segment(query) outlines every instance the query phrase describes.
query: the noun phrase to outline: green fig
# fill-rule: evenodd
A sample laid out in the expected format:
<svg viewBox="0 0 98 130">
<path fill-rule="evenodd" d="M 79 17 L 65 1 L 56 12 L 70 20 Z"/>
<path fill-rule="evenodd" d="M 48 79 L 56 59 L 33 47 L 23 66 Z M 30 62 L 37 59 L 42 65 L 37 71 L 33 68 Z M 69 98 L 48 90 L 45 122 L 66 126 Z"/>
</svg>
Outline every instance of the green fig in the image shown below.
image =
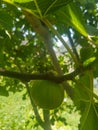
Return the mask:
<svg viewBox="0 0 98 130">
<path fill-rule="evenodd" d="M 61 105 L 62 102 L 64 98 L 64 90 L 63 86 L 54 82 L 49 81 L 45 80 L 37 80 L 33 81 L 33 86 L 31 88 L 31 94 L 33 99 L 35 103 L 35 104 L 44 109 L 54 109 Z"/>
</svg>

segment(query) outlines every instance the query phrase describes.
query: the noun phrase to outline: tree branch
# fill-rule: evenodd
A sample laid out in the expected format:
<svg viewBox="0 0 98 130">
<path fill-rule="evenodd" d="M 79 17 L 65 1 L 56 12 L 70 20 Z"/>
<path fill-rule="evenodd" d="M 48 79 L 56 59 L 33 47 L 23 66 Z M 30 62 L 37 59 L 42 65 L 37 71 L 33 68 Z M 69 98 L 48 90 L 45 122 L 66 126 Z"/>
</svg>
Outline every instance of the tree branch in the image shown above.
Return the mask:
<svg viewBox="0 0 98 130">
<path fill-rule="evenodd" d="M 25 82 L 29 82 L 31 80 L 48 80 L 53 81 L 59 83 L 61 83 L 68 80 L 72 80 L 76 77 L 75 76 L 82 74 L 87 70 L 91 68 L 88 66 L 89 67 L 81 68 L 83 67 L 79 68 L 78 68 L 74 71 L 68 74 L 59 76 L 52 74 L 54 73 L 39 74 L 35 74 L 23 73 L 10 71 L 2 69 L 0 69 L 0 75 L 3 76 L 7 77 L 14 78 L 18 79 L 24 82 L 25 80 Z"/>
<path fill-rule="evenodd" d="M 43 111 L 44 123 L 45 123 L 44 128 L 46 130 L 53 130 L 51 129 L 50 116 L 50 111 L 45 109 L 43 109 Z"/>
<path fill-rule="evenodd" d="M 36 32 L 40 35 L 42 39 L 45 43 L 48 51 L 51 57 L 53 63 L 57 71 L 57 72 L 62 73 L 60 67 L 55 53 L 53 49 L 53 43 L 48 29 L 44 23 L 42 23 L 40 19 L 39 19 L 35 16 L 33 15 L 35 14 L 31 14 L 33 13 L 28 11 L 28 10 L 23 10 L 24 15 L 25 13 L 26 18 L 28 21 L 32 26 L 35 31 Z"/>
<path fill-rule="evenodd" d="M 44 123 L 41 118 L 36 105 L 35 104 L 31 95 L 29 87 L 27 83 L 25 83 L 27 89 L 30 99 L 32 105 L 35 115 L 36 119 L 40 125 L 40 127 L 41 125 L 43 129 L 44 127 Z"/>
</svg>

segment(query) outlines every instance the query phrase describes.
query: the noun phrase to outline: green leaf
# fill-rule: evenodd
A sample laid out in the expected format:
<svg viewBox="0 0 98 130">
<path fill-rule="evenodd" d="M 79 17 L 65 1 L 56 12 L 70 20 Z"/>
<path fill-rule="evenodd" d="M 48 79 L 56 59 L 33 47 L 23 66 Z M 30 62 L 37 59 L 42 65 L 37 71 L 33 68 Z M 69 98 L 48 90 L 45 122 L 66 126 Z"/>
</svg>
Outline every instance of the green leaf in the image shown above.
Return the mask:
<svg viewBox="0 0 98 130">
<path fill-rule="evenodd" d="M 0 11 L 0 27 L 3 28 L 7 29 L 11 29 L 13 25 L 13 20 L 11 19 L 13 19 L 10 15 L 10 14 L 4 11 Z"/>
<path fill-rule="evenodd" d="M 86 106 L 84 111 L 80 113 L 82 113 L 82 116 L 80 122 L 81 122 L 80 126 L 80 130 L 97 130 L 98 128 L 98 124 L 97 126 L 98 120 L 98 113 L 96 113 L 95 106 L 95 105 L 88 103 L 86 103 Z"/>
<path fill-rule="evenodd" d="M 84 48 L 83 46 L 80 51 L 80 54 L 82 62 L 83 62 L 88 59 L 94 56 L 94 50 L 91 45 L 86 44 Z M 86 54 L 86 55 L 85 56 L 85 54 Z"/>
<path fill-rule="evenodd" d="M 37 4 L 38 4 L 39 8 L 41 11 L 43 15 L 45 15 L 51 12 L 54 12 L 62 7 L 63 7 L 70 3 L 72 0 L 53 0 L 55 1 L 51 0 L 47 0 L 49 1 L 43 0 L 36 0 Z"/>
<path fill-rule="evenodd" d="M 97 78 L 98 76 L 98 49 L 95 56 L 96 56 L 96 58 L 92 65 L 93 67 L 94 78 Z"/>
<path fill-rule="evenodd" d="M 83 66 L 87 66 L 93 63 L 96 59 L 96 57 L 92 57 L 88 59 L 83 63 Z"/>
<path fill-rule="evenodd" d="M 82 34 L 83 36 L 88 37 L 88 34 L 86 29 L 83 15 L 79 7 L 77 7 L 79 6 L 74 3 L 72 3 L 70 4 L 65 7 L 64 8 L 64 9 L 58 11 L 58 14 L 56 14 L 57 18 L 56 16 L 57 20 L 59 17 L 59 21 L 63 23 L 65 23 L 65 25 L 71 26 L 75 28 L 78 32 Z"/>
<path fill-rule="evenodd" d="M 75 28 L 83 35 L 86 37 L 88 36 L 88 33 L 87 33 L 83 19 L 83 17 L 82 13 L 78 7 L 76 7 L 78 6 L 74 4 L 70 4 L 68 7 L 68 12 L 70 17 L 70 21 Z"/>
<path fill-rule="evenodd" d="M 25 3 L 33 1 L 34 0 L 11 0 L 9 1 L 20 3 Z"/>
<path fill-rule="evenodd" d="M 91 73 L 87 72 L 89 73 L 85 73 L 85 75 L 80 77 L 78 81 L 77 80 L 74 90 L 74 94 L 75 92 L 74 97 L 75 97 L 74 102 L 79 110 L 81 111 L 81 116 L 79 130 L 87 130 L 85 129 L 92 130 L 96 130 L 98 129 L 98 125 L 96 125 L 98 122 L 98 108 L 96 104 L 94 103 L 93 96 L 93 91 L 92 89 L 93 85 L 93 81 Z"/>
<path fill-rule="evenodd" d="M 89 98 L 89 94 L 85 89 L 84 87 L 85 85 L 84 86 L 85 82 L 83 83 L 84 80 L 81 79 L 78 81 L 77 82 L 74 89 L 74 102 L 77 107 L 77 108 L 81 109 L 81 102 L 86 102 L 90 100 Z M 88 78 L 87 77 L 83 78 L 87 81 L 88 81 Z M 89 84 L 89 83 L 88 82 L 88 84 Z"/>
<path fill-rule="evenodd" d="M 95 0 L 84 0 L 80 1 L 82 0 L 76 0 L 78 1 L 82 4 L 84 4 L 88 3 L 86 4 L 91 3 L 95 3 Z"/>
<path fill-rule="evenodd" d="M 80 78 L 77 82 L 75 87 L 74 90 L 75 93 L 74 96 L 75 94 L 74 98 L 75 96 L 74 102 L 79 110 L 81 111 L 81 116 L 79 130 L 96 130 L 98 129 L 98 125 L 96 125 L 98 122 L 98 109 L 96 104 L 96 107 L 94 102 L 92 92 L 93 94 L 92 89 L 92 79 L 91 79 L 92 77 L 89 72 L 87 73 L 85 73 L 85 75 L 81 77 Z M 89 89 L 90 91 L 87 90 Z"/>
<path fill-rule="evenodd" d="M 4 1 L 9 3 L 10 2 L 16 2 L 20 4 L 22 6 L 20 7 L 25 7 L 30 9 L 37 13 L 41 14 L 43 16 L 44 14 L 44 16 L 50 13 L 54 12 L 62 7 L 63 7 L 70 3 L 71 2 L 73 1 L 71 0 L 53 0 L 55 1 L 51 0 L 47 0 L 49 1 L 43 0 L 23 0 L 25 1 L 21 0 L 4 0 Z"/>
<path fill-rule="evenodd" d="M 0 95 L 5 96 L 9 96 L 9 92 L 7 91 L 6 87 L 2 86 L 4 87 L 0 86 Z"/>
<path fill-rule="evenodd" d="M 85 27 L 87 28 L 87 30 L 91 36 L 98 36 L 98 29 L 90 25 L 89 25 Z"/>
</svg>

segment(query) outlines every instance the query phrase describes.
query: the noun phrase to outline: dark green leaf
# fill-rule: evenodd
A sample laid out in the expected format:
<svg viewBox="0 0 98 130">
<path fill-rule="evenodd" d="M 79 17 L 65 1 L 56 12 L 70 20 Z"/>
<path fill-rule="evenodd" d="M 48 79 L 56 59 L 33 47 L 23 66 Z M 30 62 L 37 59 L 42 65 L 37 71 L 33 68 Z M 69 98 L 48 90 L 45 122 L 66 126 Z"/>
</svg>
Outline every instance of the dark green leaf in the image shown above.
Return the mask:
<svg viewBox="0 0 98 130">
<path fill-rule="evenodd" d="M 0 85 L 0 96 L 9 96 L 9 92 L 5 89 L 7 88 L 3 86 L 2 88 Z"/>
<path fill-rule="evenodd" d="M 12 22 L 13 19 L 10 15 L 10 14 L 4 11 L 0 11 L 0 24 L 1 28 L 10 29 L 11 30 L 13 26 L 13 20 Z"/>
<path fill-rule="evenodd" d="M 98 124 L 97 126 L 98 120 L 98 114 L 95 110 L 95 106 L 89 103 L 86 103 L 86 105 L 85 110 L 81 112 L 82 116 L 80 122 L 81 120 L 80 129 L 78 130 L 97 130 L 98 128 Z"/>
</svg>

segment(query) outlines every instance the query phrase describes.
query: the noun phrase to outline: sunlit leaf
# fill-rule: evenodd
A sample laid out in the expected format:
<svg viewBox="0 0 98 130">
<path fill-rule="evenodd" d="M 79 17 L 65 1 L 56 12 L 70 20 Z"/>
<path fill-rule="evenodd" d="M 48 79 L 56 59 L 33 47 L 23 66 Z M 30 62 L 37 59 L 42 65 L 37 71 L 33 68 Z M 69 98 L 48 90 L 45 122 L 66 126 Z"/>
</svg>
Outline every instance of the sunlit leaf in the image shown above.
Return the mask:
<svg viewBox="0 0 98 130">
<path fill-rule="evenodd" d="M 76 4 L 73 3 L 66 6 L 66 7 L 61 10 L 58 10 L 57 15 L 56 13 L 57 18 L 56 19 L 60 18 L 59 19 L 59 21 L 60 21 L 64 24 L 65 22 L 65 25 L 74 27 L 77 31 L 78 29 L 78 32 L 82 34 L 83 36 L 88 37 L 88 33 L 86 29 L 83 15 L 80 9 Z"/>
<path fill-rule="evenodd" d="M 80 12 L 79 7 L 78 9 L 77 7 L 75 4 L 71 4 L 67 6 L 69 18 L 70 18 L 70 21 L 77 30 L 83 35 L 87 37 L 88 35 L 88 33 L 87 33 L 83 19 L 81 11 Z M 76 7 L 77 9 L 77 10 L 76 11 Z"/>
<path fill-rule="evenodd" d="M 86 66 L 95 61 L 96 57 L 92 57 L 90 58 L 83 63 L 84 66 Z"/>
<path fill-rule="evenodd" d="M 33 1 L 34 0 L 11 0 L 9 1 L 20 3 L 25 3 Z"/>
</svg>

